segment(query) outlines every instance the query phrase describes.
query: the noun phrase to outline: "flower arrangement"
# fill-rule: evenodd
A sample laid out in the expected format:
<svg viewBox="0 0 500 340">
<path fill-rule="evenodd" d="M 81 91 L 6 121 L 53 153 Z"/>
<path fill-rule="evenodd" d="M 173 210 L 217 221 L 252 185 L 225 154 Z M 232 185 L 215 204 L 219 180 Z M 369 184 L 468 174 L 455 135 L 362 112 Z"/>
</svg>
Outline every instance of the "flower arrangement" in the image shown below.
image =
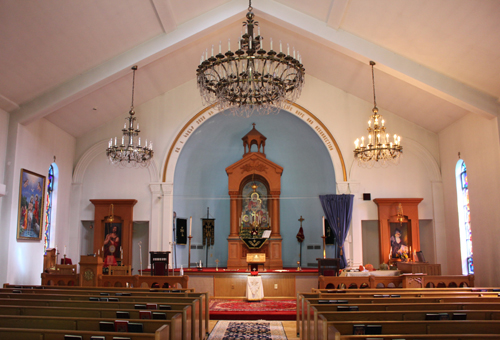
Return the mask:
<svg viewBox="0 0 500 340">
<path fill-rule="evenodd" d="M 404 251 L 400 253 L 399 256 L 400 259 L 405 262 L 408 260 L 409 256 L 407 252 Z"/>
</svg>

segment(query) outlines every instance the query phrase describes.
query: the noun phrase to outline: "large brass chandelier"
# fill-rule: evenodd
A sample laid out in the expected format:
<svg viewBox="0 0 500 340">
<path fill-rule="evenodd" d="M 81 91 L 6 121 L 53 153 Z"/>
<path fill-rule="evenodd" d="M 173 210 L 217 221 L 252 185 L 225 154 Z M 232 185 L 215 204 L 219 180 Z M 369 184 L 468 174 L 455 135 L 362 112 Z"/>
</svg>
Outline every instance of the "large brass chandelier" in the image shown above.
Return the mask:
<svg viewBox="0 0 500 340">
<path fill-rule="evenodd" d="M 301 62 L 300 54 L 293 49 L 291 54 L 289 44 L 284 54 L 281 40 L 279 44 L 279 53 L 273 50 L 273 42 L 270 38 L 269 51 L 263 50 L 263 38 L 260 34 L 259 22 L 254 21 L 254 15 L 250 0 L 246 20 L 243 24 L 244 32 L 238 40 L 238 48 L 235 52 L 231 52 L 230 39 L 228 43 L 228 50 L 225 54 L 221 53 L 221 44 L 219 44 L 219 53 L 215 55 L 213 44 L 210 55 L 208 49 L 203 53 L 197 71 L 197 82 L 204 105 L 210 105 L 216 103 L 221 110 L 230 109 L 230 114 L 249 117 L 254 112 L 261 114 L 267 114 L 275 108 L 281 108 L 288 101 L 294 102 L 300 95 L 305 80 L 305 70 Z M 254 32 L 257 27 L 259 32 Z"/>
<path fill-rule="evenodd" d="M 139 124 L 136 120 L 134 108 L 135 73 L 138 68 L 136 65 L 132 67 L 133 72 L 132 95 L 132 102 L 129 112 L 129 116 L 125 118 L 125 123 L 122 131 L 123 135 L 121 140 L 121 144 L 117 144 L 117 137 L 111 139 L 106 150 L 106 154 L 110 162 L 115 165 L 123 167 L 148 167 L 153 157 L 153 148 L 151 140 L 148 146 L 147 139 L 142 146 L 141 143 L 141 139 L 139 136 Z"/>
<path fill-rule="evenodd" d="M 388 133 L 386 133 L 385 121 L 379 113 L 377 108 L 375 90 L 374 69 L 375 61 L 370 61 L 372 72 L 373 95 L 374 101 L 374 106 L 372 110 L 373 114 L 368 122 L 368 138 L 365 145 L 365 141 L 364 137 L 355 141 L 355 148 L 354 153 L 355 157 L 358 161 L 358 165 L 365 167 L 382 166 L 386 166 L 391 163 L 398 164 L 403 149 L 400 143 L 401 137 L 395 134 L 392 141 L 391 141 Z"/>
</svg>

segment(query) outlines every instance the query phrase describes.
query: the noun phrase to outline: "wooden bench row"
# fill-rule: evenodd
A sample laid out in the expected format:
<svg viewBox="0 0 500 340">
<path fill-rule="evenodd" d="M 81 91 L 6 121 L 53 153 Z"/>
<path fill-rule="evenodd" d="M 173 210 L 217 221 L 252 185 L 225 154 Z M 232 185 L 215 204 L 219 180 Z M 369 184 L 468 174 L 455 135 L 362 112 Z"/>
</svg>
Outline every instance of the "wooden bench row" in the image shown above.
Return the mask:
<svg viewBox="0 0 500 340">
<path fill-rule="evenodd" d="M 168 288 L 172 287 L 181 288 L 187 288 L 189 277 L 185 275 L 183 276 L 155 276 L 133 275 L 106 275 L 100 274 L 97 275 L 98 287 L 141 287 L 145 288 L 149 287 Z M 77 273 L 73 274 L 55 273 L 41 273 L 41 279 L 42 285 L 51 286 L 82 286 L 82 275 Z"/>
<path fill-rule="evenodd" d="M 139 336 L 135 333 L 127 333 L 127 337 L 135 340 L 138 336 L 142 338 L 167 339 L 204 339 L 208 330 L 208 293 L 194 293 L 185 291 L 178 293 L 152 292 L 133 290 L 128 290 L 119 292 L 115 289 L 105 290 L 84 290 L 80 289 L 73 294 L 56 290 L 33 289 L 5 288 L 0 292 L 0 315 L 4 315 L 6 320 L 25 320 L 4 323 L 0 323 L 0 339 L 9 338 L 11 333 L 13 338 L 22 338 L 24 335 L 15 335 L 14 329 L 26 322 L 26 318 L 35 318 L 29 328 L 37 329 L 38 333 L 31 330 L 25 333 L 27 338 L 38 337 L 34 334 L 47 333 L 44 328 L 51 334 L 40 335 L 40 338 L 61 339 L 70 331 L 94 332 L 96 336 L 100 332 L 99 321 L 105 321 L 109 322 L 117 319 L 118 315 L 127 315 L 131 324 L 143 324 L 143 332 Z M 168 305 L 173 311 L 154 311 L 167 320 L 156 320 L 140 319 L 140 311 L 135 308 L 153 308 L 159 305 Z M 105 339 L 111 339 L 119 334 L 115 332 L 105 334 Z M 64 334 L 51 331 L 61 327 L 68 331 Z M 90 333 L 77 334 L 84 339 L 90 339 Z M 158 327 L 164 324 L 168 326 L 165 328 Z"/>
<path fill-rule="evenodd" d="M 475 333 L 480 334 L 500 334 L 500 299 L 495 291 L 491 296 L 474 296 L 461 295 L 462 291 L 452 292 L 437 297 L 416 297 L 414 292 L 408 291 L 403 293 L 401 289 L 388 291 L 384 290 L 377 291 L 383 295 L 392 295 L 387 293 L 399 293 L 392 297 L 357 297 L 364 294 L 330 293 L 298 294 L 297 305 L 297 332 L 301 339 L 335 339 L 354 334 L 356 325 L 362 329 L 362 325 L 374 325 L 385 334 L 413 334 L 410 339 L 417 338 L 419 334 L 450 333 L 450 329 L 459 334 Z M 452 326 L 456 324 L 464 324 L 468 325 L 469 332 L 462 332 L 462 328 Z M 438 317 L 451 320 L 425 320 L 433 317 Z M 455 318 L 464 317 L 468 320 L 453 320 Z M 316 297 L 305 297 L 310 294 Z"/>
<path fill-rule="evenodd" d="M 50 300 L 56 301 L 61 300 L 86 301 L 97 299 L 110 302 L 126 302 L 161 303 L 165 301 L 169 301 L 181 303 L 193 303 L 192 316 L 192 320 L 199 320 L 200 326 L 193 326 L 193 331 L 199 330 L 199 334 L 206 334 L 209 326 L 209 302 L 208 293 L 195 293 L 187 291 L 176 293 L 170 293 L 142 290 L 123 290 L 118 291 L 114 289 L 108 290 L 101 288 L 98 290 L 93 289 L 89 290 L 79 289 L 75 290 L 71 289 L 32 289 L 4 288 L 0 290 L 0 298 L 13 298 L 18 299 L 22 296 L 23 299 Z"/>
<path fill-rule="evenodd" d="M 442 275 L 409 274 L 400 276 L 377 276 L 373 275 L 365 276 L 324 276 L 320 275 L 318 280 L 320 289 L 338 289 L 361 288 L 410 288 L 459 287 L 474 287 L 474 275 L 450 275 L 446 276 Z"/>
</svg>

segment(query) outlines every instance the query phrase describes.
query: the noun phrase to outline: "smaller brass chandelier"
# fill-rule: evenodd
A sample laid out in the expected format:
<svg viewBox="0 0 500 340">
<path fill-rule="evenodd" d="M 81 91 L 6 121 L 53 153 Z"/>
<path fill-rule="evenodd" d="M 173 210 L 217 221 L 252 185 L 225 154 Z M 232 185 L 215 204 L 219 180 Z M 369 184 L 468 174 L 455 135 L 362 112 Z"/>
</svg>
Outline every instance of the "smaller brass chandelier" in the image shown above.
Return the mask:
<svg viewBox="0 0 500 340">
<path fill-rule="evenodd" d="M 238 40 L 238 49 L 232 53 L 228 40 L 228 51 L 223 54 L 221 44 L 219 44 L 219 53 L 215 55 L 213 44 L 210 55 L 208 49 L 203 53 L 197 71 L 197 83 L 204 106 L 216 103 L 221 110 L 228 109 L 231 115 L 250 117 L 254 111 L 259 114 L 268 114 L 282 107 L 288 102 L 294 102 L 300 95 L 305 79 L 305 72 L 299 53 L 287 45 L 285 54 L 280 40 L 279 43 L 279 53 L 273 50 L 273 42 L 270 38 L 269 51 L 263 50 L 263 38 L 260 33 L 259 23 L 255 19 L 250 0 L 246 20 L 243 24 L 245 31 Z"/>
<path fill-rule="evenodd" d="M 141 139 L 139 136 L 139 123 L 134 124 L 136 121 L 134 106 L 135 73 L 138 68 L 137 65 L 132 67 L 133 73 L 132 96 L 132 102 L 129 112 L 129 116 L 125 118 L 125 123 L 122 130 L 123 134 L 121 141 L 121 144 L 117 144 L 117 137 L 111 139 L 106 150 L 106 154 L 110 162 L 115 165 L 123 167 L 148 167 L 153 157 L 153 148 L 151 140 L 148 146 L 148 140 L 141 146 Z"/>
<path fill-rule="evenodd" d="M 365 145 L 365 138 L 357 139 L 356 138 L 354 154 L 359 166 L 370 168 L 374 166 L 386 166 L 391 163 L 398 164 L 403 149 L 400 143 L 401 137 L 395 134 L 394 133 L 393 141 L 390 141 L 389 133 L 386 133 L 385 121 L 378 112 L 376 101 L 374 74 L 375 61 L 369 61 L 372 68 L 372 78 L 373 90 L 374 106 L 372 110 L 373 114 L 368 122 L 368 139 Z"/>
</svg>

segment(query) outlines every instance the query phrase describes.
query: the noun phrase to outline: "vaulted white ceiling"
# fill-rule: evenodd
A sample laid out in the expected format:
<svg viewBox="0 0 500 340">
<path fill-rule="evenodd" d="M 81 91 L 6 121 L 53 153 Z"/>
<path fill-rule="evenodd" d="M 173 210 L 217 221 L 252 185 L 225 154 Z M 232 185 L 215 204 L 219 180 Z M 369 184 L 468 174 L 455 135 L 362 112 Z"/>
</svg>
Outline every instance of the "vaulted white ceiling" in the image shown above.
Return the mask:
<svg viewBox="0 0 500 340">
<path fill-rule="evenodd" d="M 203 50 L 222 41 L 225 51 L 230 37 L 234 51 L 248 5 L 248 0 L 22 0 L 0 0 L 0 108 L 11 113 L 11 119 L 24 123 L 43 116 L 77 138 L 119 115 L 125 115 L 130 102 L 131 65 L 139 64 L 135 105 L 141 104 L 193 78 Z M 376 61 L 377 102 L 379 107 L 388 110 L 433 132 L 438 132 L 470 111 L 494 119 L 500 112 L 500 0 L 419 0 L 415 1 L 383 0 L 253 0 L 252 4 L 264 38 L 264 48 L 269 49 L 269 39 L 286 42 L 301 53 L 306 73 L 371 103 L 372 93 L 369 60 Z"/>
</svg>

